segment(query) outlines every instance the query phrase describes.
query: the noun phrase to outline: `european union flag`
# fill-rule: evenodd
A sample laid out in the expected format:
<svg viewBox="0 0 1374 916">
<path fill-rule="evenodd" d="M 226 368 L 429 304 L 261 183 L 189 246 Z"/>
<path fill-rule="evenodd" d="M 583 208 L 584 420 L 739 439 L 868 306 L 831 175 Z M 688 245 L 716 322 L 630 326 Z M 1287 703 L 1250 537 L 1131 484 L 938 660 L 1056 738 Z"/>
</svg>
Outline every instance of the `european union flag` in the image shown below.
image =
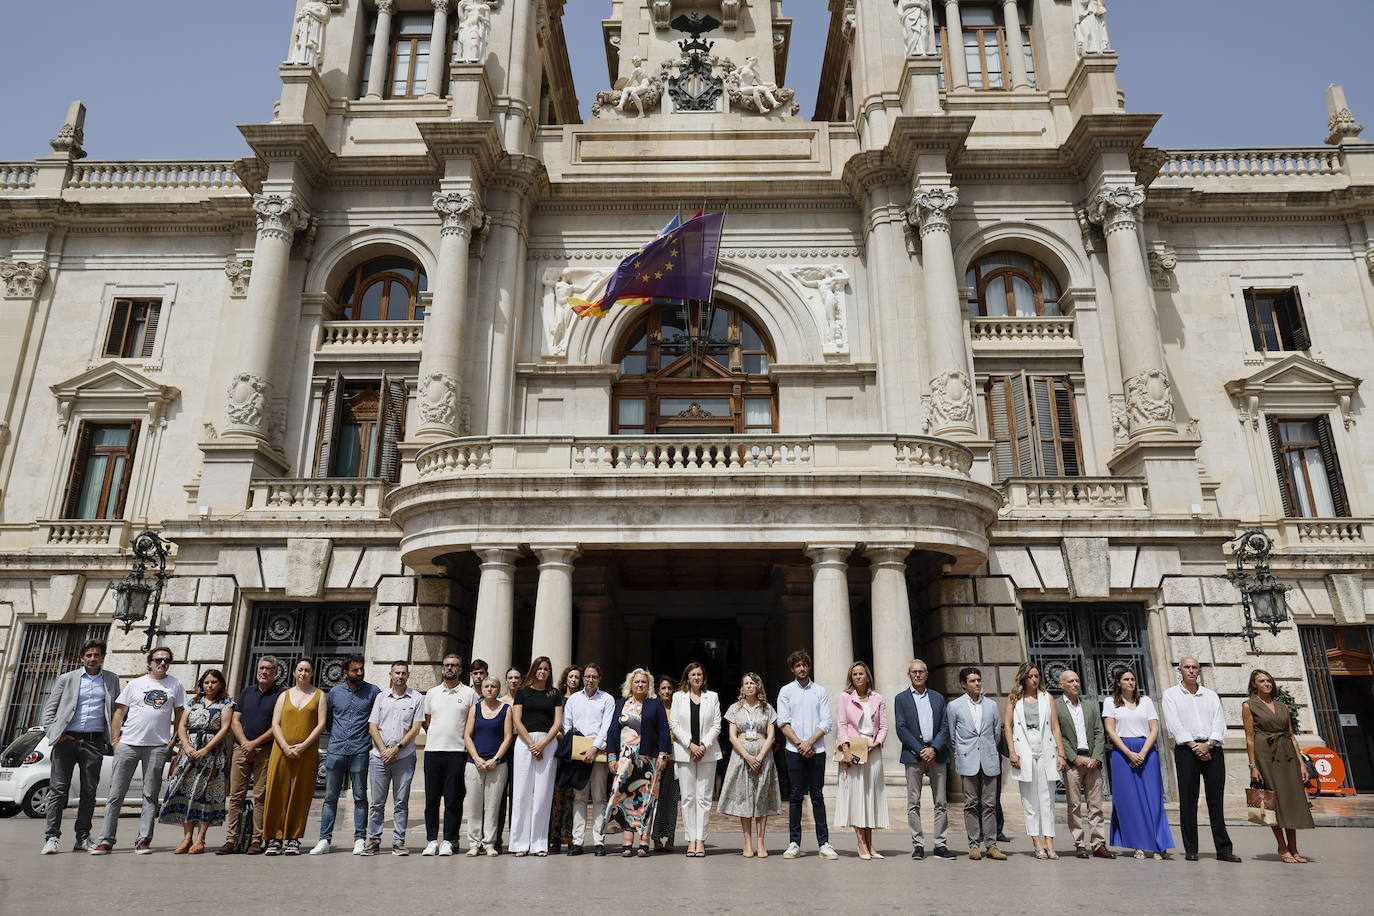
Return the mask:
<svg viewBox="0 0 1374 916">
<path fill-rule="evenodd" d="M 643 305 L 656 297 L 701 300 L 710 300 L 724 217 L 723 211 L 696 216 L 662 234 L 639 251 L 623 260 L 611 278 L 604 293 L 594 302 L 585 304 L 577 311 L 580 317 L 604 315 L 617 301 L 634 300 L 623 304 Z"/>
</svg>

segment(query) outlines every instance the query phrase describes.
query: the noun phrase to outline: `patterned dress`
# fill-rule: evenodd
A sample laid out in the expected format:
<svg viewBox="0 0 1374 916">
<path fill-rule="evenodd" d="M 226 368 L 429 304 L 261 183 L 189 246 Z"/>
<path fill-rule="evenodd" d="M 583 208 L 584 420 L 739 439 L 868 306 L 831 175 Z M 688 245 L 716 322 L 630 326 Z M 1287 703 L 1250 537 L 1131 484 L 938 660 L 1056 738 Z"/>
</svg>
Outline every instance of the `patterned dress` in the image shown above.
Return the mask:
<svg viewBox="0 0 1374 916">
<path fill-rule="evenodd" d="M 770 752 L 763 760 L 757 774 L 752 773 L 740 754 L 731 754 L 718 802 L 718 810 L 723 814 L 745 818 L 762 817 L 781 813 L 781 806 L 779 782 L 773 756 Z M 724 719 L 736 726 L 740 742 L 748 753 L 755 756 L 761 751 L 767 738 L 768 727 L 776 722 L 776 713 L 767 702 L 762 703 L 752 709 L 741 702 L 736 702 L 727 710 Z"/>
<path fill-rule="evenodd" d="M 658 777 L 655 756 L 640 755 L 642 702 L 632 698 L 625 701 L 620 719 L 620 755 L 612 764 L 614 780 L 605 818 L 606 832 L 611 833 L 611 824 L 619 824 L 621 830 L 637 834 L 643 832 L 657 799 Z"/>
<path fill-rule="evenodd" d="M 179 757 L 176 770 L 165 787 L 160 807 L 159 821 L 170 824 L 181 824 L 188 820 L 217 825 L 225 820 L 227 788 L 227 749 L 231 743 L 225 739 L 210 753 L 198 760 Z M 200 750 L 218 733 L 234 702 L 226 697 L 212 702 L 198 696 L 187 707 L 186 729 L 191 749 Z"/>
</svg>

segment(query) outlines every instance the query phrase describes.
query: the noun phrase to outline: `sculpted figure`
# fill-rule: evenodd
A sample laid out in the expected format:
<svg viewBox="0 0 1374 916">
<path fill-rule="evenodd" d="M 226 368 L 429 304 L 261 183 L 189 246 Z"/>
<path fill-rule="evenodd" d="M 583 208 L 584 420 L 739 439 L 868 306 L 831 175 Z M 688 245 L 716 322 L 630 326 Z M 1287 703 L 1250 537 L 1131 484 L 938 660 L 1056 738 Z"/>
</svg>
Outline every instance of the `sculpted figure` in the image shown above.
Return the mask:
<svg viewBox="0 0 1374 916">
<path fill-rule="evenodd" d="M 758 112 L 767 112 L 778 106 L 779 102 L 775 94 L 778 88 L 776 84 L 761 82 L 757 68 L 759 61 L 756 56 L 749 56 L 735 73 L 740 93 L 753 101 Z"/>
<path fill-rule="evenodd" d="M 576 323 L 576 314 L 569 303 L 570 296 L 585 298 L 591 296 L 594 287 L 607 276 L 607 271 L 588 268 L 570 267 L 565 269 L 549 268 L 543 272 L 541 283 L 544 288 L 542 311 L 544 331 L 544 355 L 555 356 L 566 356 L 571 333 Z"/>
<path fill-rule="evenodd" d="M 643 96 L 649 92 L 652 87 L 649 77 L 643 66 L 644 58 L 633 57 L 633 67 L 621 92 L 620 98 L 616 108 L 623 111 L 627 101 L 633 101 L 640 116 L 644 115 L 644 101 Z"/>
<path fill-rule="evenodd" d="M 459 21 L 458 31 L 459 43 L 458 60 L 480 62 L 485 58 L 491 27 L 491 10 L 487 0 L 461 0 L 458 7 Z"/>
<path fill-rule="evenodd" d="M 847 334 L 843 303 L 843 293 L 851 278 L 840 264 L 812 266 L 791 269 L 789 273 L 802 286 L 817 291 L 824 333 L 824 340 L 827 350 L 843 350 L 847 348 Z"/>
<path fill-rule="evenodd" d="M 1106 23 L 1106 10 L 1103 0 L 1083 0 L 1077 17 L 1076 36 L 1080 54 L 1099 53 L 1110 52 L 1110 47 Z"/>
<path fill-rule="evenodd" d="M 928 53 L 932 5 L 931 0 L 897 0 L 906 38 L 906 50 L 908 56 L 923 56 Z"/>
<path fill-rule="evenodd" d="M 325 26 L 330 14 L 329 8 L 322 2 L 311 2 L 306 5 L 297 16 L 294 23 L 291 49 L 288 63 L 305 65 L 317 69 L 323 44 Z"/>
</svg>

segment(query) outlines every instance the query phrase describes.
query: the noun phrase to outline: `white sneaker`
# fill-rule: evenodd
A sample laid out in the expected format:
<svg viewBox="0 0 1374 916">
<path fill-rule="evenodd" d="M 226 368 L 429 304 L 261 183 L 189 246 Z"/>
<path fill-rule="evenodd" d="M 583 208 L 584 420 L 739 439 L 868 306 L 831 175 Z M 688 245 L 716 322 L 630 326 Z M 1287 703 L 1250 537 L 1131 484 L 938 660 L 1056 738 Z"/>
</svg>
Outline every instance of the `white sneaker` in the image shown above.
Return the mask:
<svg viewBox="0 0 1374 916">
<path fill-rule="evenodd" d="M 783 859 L 794 859 L 801 856 L 801 850 L 799 844 L 791 842 L 783 854 Z"/>
<path fill-rule="evenodd" d="M 365 839 L 356 839 L 353 847 L 352 854 L 356 856 L 364 855 L 365 849 Z"/>
<path fill-rule="evenodd" d="M 434 856 L 438 853 L 439 847 L 439 841 L 433 840 L 428 842 L 423 851 L 421 856 Z"/>
<path fill-rule="evenodd" d="M 831 860 L 838 859 L 838 855 L 830 844 L 826 843 L 821 845 L 819 851 L 819 857 L 823 859 L 827 859 Z"/>
<path fill-rule="evenodd" d="M 331 848 L 331 842 L 327 839 L 320 839 L 314 847 L 310 851 L 309 855 L 321 855 L 329 853 Z"/>
<path fill-rule="evenodd" d="M 48 837 L 41 850 L 41 855 L 46 855 L 57 854 L 60 850 L 60 842 L 58 837 Z"/>
<path fill-rule="evenodd" d="M 453 844 L 449 841 L 445 840 L 440 843 L 438 855 L 441 856 L 452 856 L 454 852 Z"/>
</svg>

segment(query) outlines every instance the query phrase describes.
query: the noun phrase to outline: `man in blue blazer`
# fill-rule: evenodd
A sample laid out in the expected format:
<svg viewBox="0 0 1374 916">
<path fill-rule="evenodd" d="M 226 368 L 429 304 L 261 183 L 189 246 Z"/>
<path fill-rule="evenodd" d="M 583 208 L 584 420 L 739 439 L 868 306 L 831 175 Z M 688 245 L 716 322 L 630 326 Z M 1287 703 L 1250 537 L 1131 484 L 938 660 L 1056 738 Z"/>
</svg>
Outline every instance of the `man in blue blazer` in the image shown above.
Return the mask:
<svg viewBox="0 0 1374 916">
<path fill-rule="evenodd" d="M 996 702 L 982 695 L 981 672 L 977 667 L 967 666 L 960 670 L 959 675 L 964 694 L 947 705 L 947 715 L 954 769 L 961 777 L 965 801 L 965 822 L 970 844 L 969 857 L 975 860 L 986 858 L 1002 861 L 1007 858 L 996 846 L 996 815 L 997 788 L 1001 757 L 996 743 L 1002 728 Z M 983 852 L 977 847 L 980 836 L 987 845 Z"/>
<path fill-rule="evenodd" d="M 929 777 L 934 810 L 935 857 L 956 858 L 946 847 L 948 827 L 947 802 L 947 773 L 949 728 L 945 713 L 946 702 L 939 692 L 927 689 L 928 667 L 924 661 L 915 658 L 909 663 L 908 672 L 911 688 L 897 693 L 893 702 L 896 730 L 902 745 L 900 760 L 906 773 L 908 820 L 913 846 L 912 859 L 923 859 L 925 854 L 920 802 L 923 778 Z"/>
</svg>

